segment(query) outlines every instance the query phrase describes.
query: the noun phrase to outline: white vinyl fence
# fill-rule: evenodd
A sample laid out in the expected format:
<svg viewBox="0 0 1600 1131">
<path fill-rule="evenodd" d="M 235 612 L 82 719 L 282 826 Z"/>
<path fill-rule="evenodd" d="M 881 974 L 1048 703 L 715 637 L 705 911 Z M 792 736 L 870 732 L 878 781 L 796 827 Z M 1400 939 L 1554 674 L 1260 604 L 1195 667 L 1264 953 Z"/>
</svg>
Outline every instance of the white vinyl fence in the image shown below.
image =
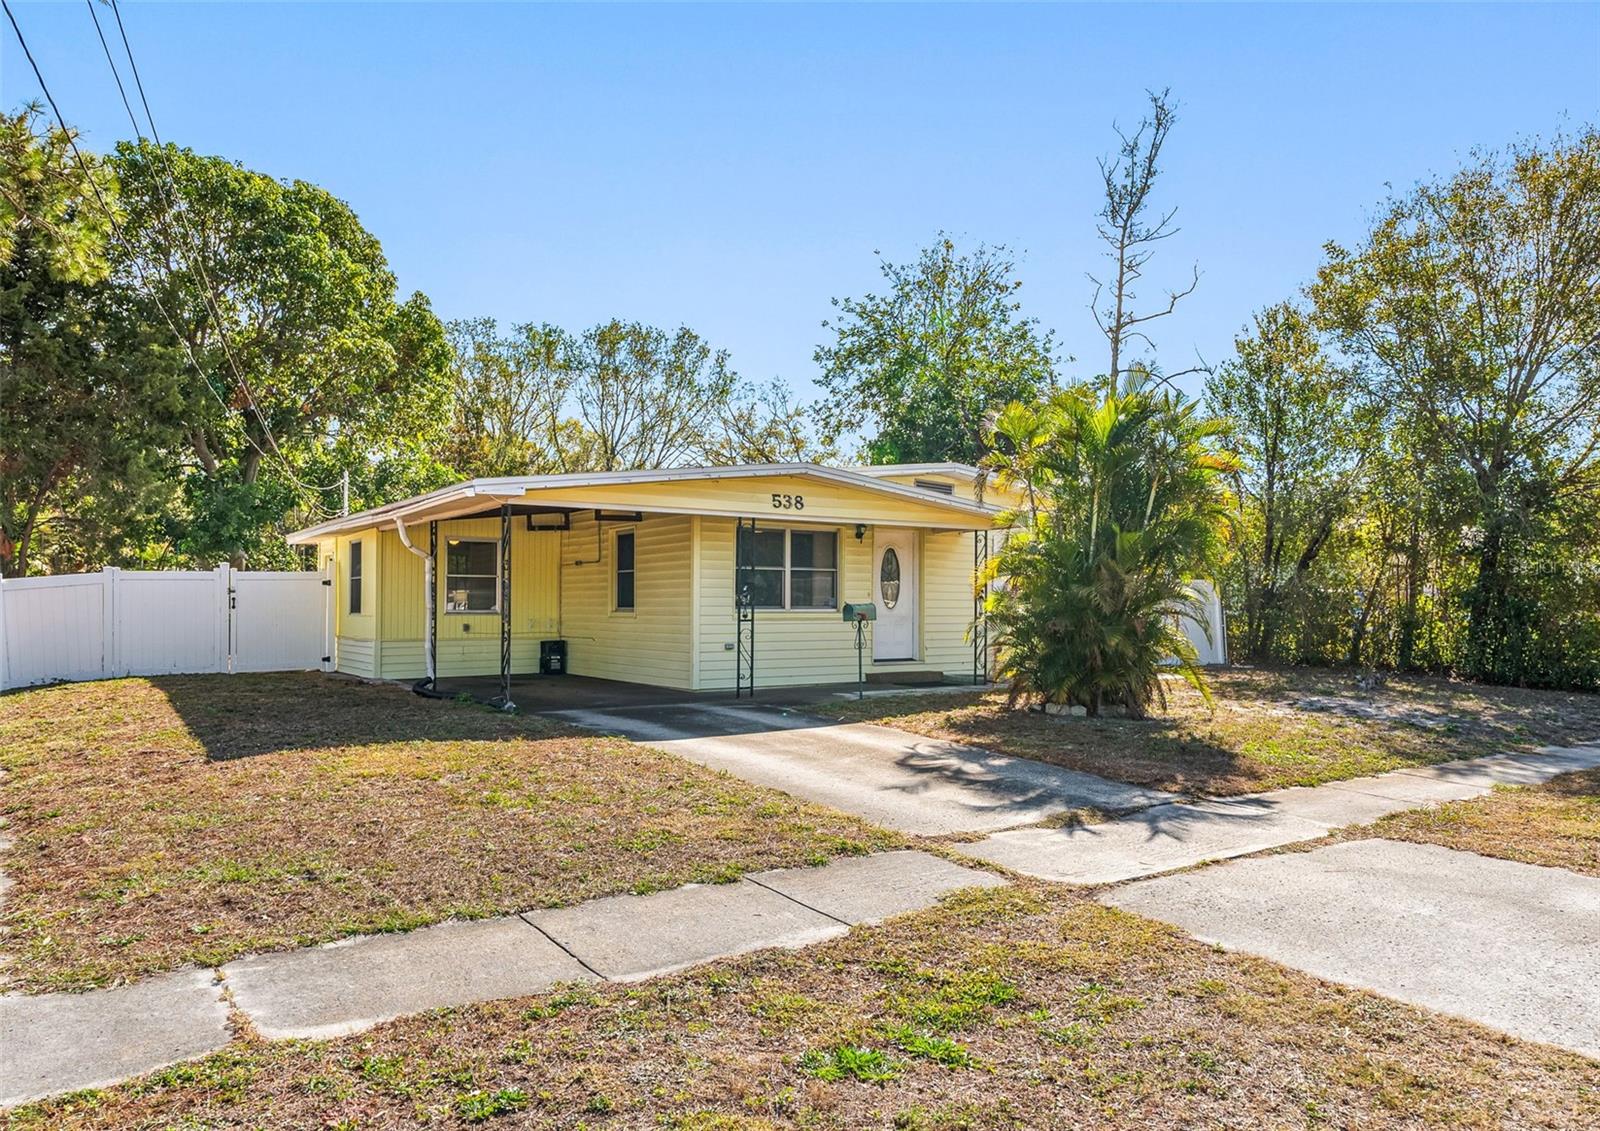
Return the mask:
<svg viewBox="0 0 1600 1131">
<path fill-rule="evenodd" d="M 1224 613 L 1218 592 L 1211 582 L 1201 579 L 1190 581 L 1191 601 L 1199 621 L 1186 616 L 1180 618 L 1180 625 L 1196 651 L 1198 662 L 1203 665 L 1222 665 L 1227 663 L 1227 646 Z"/>
<path fill-rule="evenodd" d="M 320 573 L 235 571 L 224 565 L 210 571 L 133 571 L 109 568 L 100 573 L 0 580 L 0 689 L 66 680 L 88 680 L 121 676 L 316 669 L 327 667 L 331 649 L 331 592 Z"/>
</svg>

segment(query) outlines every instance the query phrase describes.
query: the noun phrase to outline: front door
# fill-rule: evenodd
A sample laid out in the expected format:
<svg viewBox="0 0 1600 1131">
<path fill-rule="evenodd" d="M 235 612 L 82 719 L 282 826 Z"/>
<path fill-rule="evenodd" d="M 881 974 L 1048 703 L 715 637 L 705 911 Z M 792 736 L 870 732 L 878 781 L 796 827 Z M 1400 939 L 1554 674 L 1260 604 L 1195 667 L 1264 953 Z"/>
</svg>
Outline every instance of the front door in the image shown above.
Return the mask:
<svg viewBox="0 0 1600 1131">
<path fill-rule="evenodd" d="M 915 530 L 879 528 L 874 531 L 875 553 L 873 599 L 877 609 L 877 618 L 873 628 L 873 657 L 875 661 L 914 660 L 918 656 L 918 579 Z"/>
</svg>

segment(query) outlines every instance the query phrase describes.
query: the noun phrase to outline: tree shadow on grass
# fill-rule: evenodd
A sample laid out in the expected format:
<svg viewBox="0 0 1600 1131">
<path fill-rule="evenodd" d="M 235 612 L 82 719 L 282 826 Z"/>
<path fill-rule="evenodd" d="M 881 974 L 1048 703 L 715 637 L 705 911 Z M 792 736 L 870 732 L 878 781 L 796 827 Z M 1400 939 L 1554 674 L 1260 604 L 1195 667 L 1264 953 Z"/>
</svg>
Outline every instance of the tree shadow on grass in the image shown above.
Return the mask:
<svg viewBox="0 0 1600 1131">
<path fill-rule="evenodd" d="M 201 744 L 208 760 L 229 760 L 303 749 L 330 749 L 413 742 L 496 741 L 551 737 L 571 732 L 537 717 L 508 715 L 476 704 L 423 698 L 402 687 L 371 684 L 312 672 L 257 674 L 154 677 L 149 682 L 163 694 L 190 734 Z"/>
</svg>

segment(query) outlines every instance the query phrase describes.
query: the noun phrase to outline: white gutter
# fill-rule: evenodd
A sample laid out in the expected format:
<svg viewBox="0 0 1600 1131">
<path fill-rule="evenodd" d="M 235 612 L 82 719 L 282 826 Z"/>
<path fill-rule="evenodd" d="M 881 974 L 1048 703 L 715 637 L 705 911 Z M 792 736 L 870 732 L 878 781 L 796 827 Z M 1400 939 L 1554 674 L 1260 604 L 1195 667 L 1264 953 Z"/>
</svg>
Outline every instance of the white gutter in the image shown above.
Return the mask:
<svg viewBox="0 0 1600 1131">
<path fill-rule="evenodd" d="M 419 549 L 411 543 L 404 519 L 398 516 L 393 521 L 402 545 L 413 554 L 423 559 L 426 591 L 425 598 L 426 631 L 425 644 L 426 677 L 430 689 L 436 689 L 436 638 L 433 628 L 435 617 L 436 585 L 434 555 Z"/>
</svg>

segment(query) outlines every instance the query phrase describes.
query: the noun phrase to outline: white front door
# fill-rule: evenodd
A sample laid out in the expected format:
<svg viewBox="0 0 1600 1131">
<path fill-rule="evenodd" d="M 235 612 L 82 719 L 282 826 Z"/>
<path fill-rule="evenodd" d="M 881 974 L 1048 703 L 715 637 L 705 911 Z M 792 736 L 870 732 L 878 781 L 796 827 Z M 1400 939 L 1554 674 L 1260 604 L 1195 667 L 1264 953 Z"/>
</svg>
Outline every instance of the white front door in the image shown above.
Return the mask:
<svg viewBox="0 0 1600 1131">
<path fill-rule="evenodd" d="M 879 528 L 874 531 L 873 599 L 877 610 L 877 618 L 873 628 L 873 657 L 875 661 L 915 660 L 918 652 L 918 577 L 915 530 Z"/>
</svg>

